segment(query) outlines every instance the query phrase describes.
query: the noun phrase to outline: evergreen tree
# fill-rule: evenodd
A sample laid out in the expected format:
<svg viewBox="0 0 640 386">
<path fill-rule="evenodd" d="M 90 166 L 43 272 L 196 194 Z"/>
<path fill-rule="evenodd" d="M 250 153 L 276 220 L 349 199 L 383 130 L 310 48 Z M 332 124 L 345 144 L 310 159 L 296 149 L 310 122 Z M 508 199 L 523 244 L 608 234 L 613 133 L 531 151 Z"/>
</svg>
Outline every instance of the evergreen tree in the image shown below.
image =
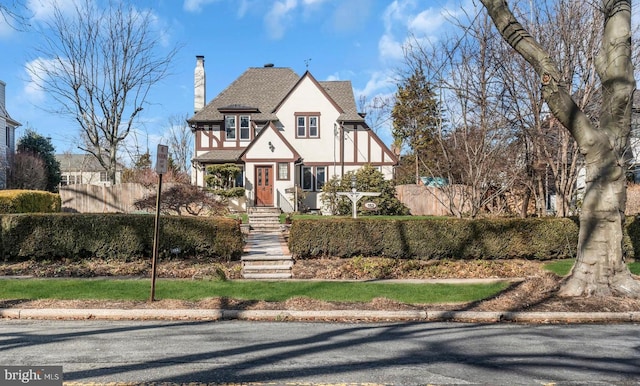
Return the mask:
<svg viewBox="0 0 640 386">
<path fill-rule="evenodd" d="M 413 73 L 400 84 L 396 93 L 396 100 L 392 112 L 393 126 L 392 133 L 395 143 L 407 144 L 413 153 L 415 165 L 415 184 L 419 182 L 420 174 L 429 163 L 429 158 L 434 159 L 435 155 L 435 139 L 441 119 L 440 107 L 431 85 L 426 79 L 422 65 L 418 63 Z"/>
<path fill-rule="evenodd" d="M 23 137 L 21 137 L 17 145 L 17 153 L 31 155 L 41 159 L 44 164 L 46 181 L 45 186 L 45 190 L 52 192 L 57 192 L 61 179 L 61 174 L 60 165 L 55 156 L 55 149 L 51 142 L 51 139 L 43 137 L 34 130 L 28 127 Z"/>
</svg>

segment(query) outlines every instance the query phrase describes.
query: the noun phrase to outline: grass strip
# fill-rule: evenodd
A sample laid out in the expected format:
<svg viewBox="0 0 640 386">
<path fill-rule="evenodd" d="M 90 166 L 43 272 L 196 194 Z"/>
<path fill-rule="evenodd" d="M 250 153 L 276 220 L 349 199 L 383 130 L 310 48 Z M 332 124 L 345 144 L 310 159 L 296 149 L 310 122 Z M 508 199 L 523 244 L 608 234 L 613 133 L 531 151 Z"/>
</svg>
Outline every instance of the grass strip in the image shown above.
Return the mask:
<svg viewBox="0 0 640 386">
<path fill-rule="evenodd" d="M 207 298 L 221 297 L 247 300 L 282 301 L 296 297 L 305 297 L 326 301 L 353 302 L 368 302 L 375 298 L 382 297 L 410 304 L 430 304 L 477 301 L 493 296 L 506 288 L 509 283 L 501 282 L 486 284 L 451 284 L 429 283 L 425 284 L 403 283 L 295 281 L 289 282 L 250 281 L 201 281 L 168 279 L 156 281 L 156 299 L 171 299 L 195 301 Z M 147 300 L 150 292 L 150 280 L 72 279 L 9 279 L 0 281 L 0 299 L 35 299 L 84 300 L 94 299 L 101 300 Z"/>
<path fill-rule="evenodd" d="M 575 259 L 563 259 L 549 262 L 544 265 L 544 269 L 548 270 L 560 276 L 564 276 L 568 275 L 575 262 Z M 636 275 L 640 275 L 640 262 L 633 262 L 627 264 L 632 274 Z"/>
</svg>

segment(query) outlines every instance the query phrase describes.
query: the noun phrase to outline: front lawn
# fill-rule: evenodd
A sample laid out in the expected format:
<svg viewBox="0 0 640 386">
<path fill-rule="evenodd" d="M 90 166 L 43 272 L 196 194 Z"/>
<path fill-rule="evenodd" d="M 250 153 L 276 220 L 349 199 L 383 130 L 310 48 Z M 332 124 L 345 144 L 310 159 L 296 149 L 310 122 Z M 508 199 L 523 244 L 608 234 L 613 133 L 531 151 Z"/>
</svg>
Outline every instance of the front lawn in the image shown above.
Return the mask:
<svg viewBox="0 0 640 386">
<path fill-rule="evenodd" d="M 169 299 L 194 301 L 217 297 L 261 301 L 285 301 L 292 298 L 303 297 L 326 301 L 343 302 L 368 302 L 375 298 L 384 298 L 410 304 L 452 303 L 478 301 L 493 296 L 508 287 L 507 281 L 488 284 L 433 284 L 319 281 L 286 281 L 279 282 L 255 281 L 159 280 L 156 284 L 156 300 Z M 100 279 L 5 279 L 0 287 L 0 299 L 19 299 L 26 300 L 47 299 L 70 300 L 147 300 L 150 293 L 150 279 L 128 279 L 122 280 Z"/>
</svg>

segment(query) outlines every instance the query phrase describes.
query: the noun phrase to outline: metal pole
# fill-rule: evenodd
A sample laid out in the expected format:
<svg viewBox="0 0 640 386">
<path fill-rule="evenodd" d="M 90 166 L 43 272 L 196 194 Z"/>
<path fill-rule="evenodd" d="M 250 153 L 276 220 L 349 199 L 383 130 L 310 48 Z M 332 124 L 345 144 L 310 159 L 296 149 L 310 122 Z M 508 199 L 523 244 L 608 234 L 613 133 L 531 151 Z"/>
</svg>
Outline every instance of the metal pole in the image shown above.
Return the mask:
<svg viewBox="0 0 640 386">
<path fill-rule="evenodd" d="M 161 193 L 162 185 L 162 180 L 163 174 L 159 174 L 156 207 L 156 213 L 154 227 L 153 253 L 152 258 L 152 267 L 151 286 L 151 290 L 149 302 L 153 302 L 155 299 L 155 295 L 156 269 L 158 253 L 159 236 L 160 214 Z"/>
</svg>

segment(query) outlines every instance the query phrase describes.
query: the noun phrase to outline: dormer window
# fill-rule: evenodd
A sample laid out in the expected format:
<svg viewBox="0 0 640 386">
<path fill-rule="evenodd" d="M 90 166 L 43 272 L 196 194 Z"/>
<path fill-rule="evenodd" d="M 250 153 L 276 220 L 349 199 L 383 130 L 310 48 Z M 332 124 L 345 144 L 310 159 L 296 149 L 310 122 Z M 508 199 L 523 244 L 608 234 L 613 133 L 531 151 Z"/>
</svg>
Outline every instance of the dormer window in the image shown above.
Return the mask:
<svg viewBox="0 0 640 386">
<path fill-rule="evenodd" d="M 319 113 L 296 113 L 296 138 L 319 138 Z"/>
<path fill-rule="evenodd" d="M 251 139 L 250 132 L 250 117 L 247 115 L 242 115 L 239 117 L 240 129 L 240 140 L 249 140 Z"/>
<path fill-rule="evenodd" d="M 236 138 L 236 117 L 234 116 L 225 116 L 225 127 L 226 139 L 229 140 L 235 140 Z"/>
<path fill-rule="evenodd" d="M 238 138 L 243 141 L 247 141 L 251 140 L 251 130 L 250 115 L 225 115 L 225 128 L 226 140 L 235 140 Z"/>
</svg>

